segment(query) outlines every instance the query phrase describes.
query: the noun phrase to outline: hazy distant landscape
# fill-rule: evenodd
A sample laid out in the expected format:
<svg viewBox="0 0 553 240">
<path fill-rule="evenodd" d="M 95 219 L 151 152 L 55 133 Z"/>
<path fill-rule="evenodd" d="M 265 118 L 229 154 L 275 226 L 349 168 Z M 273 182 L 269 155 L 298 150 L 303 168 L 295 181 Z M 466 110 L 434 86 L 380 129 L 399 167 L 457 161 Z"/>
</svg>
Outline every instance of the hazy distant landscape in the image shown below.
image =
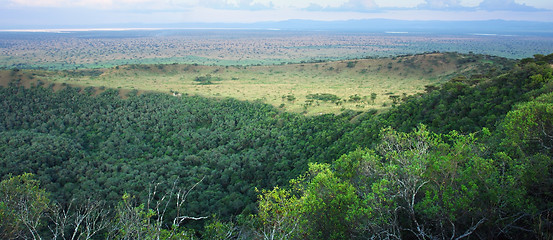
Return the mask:
<svg viewBox="0 0 553 240">
<path fill-rule="evenodd" d="M 160 64 L 183 63 L 207 65 L 272 65 L 277 64 L 364 58 L 384 57 L 431 52 L 451 52 L 485 54 L 515 59 L 530 57 L 536 54 L 547 54 L 553 51 L 553 35 L 534 34 L 518 35 L 475 33 L 458 33 L 392 32 L 338 31 L 329 30 L 325 31 L 245 30 L 130 30 L 126 31 L 77 31 L 45 32 L 0 32 L 0 68 L 9 69 L 14 67 L 28 69 L 73 69 L 110 67 L 127 64 Z"/>
</svg>

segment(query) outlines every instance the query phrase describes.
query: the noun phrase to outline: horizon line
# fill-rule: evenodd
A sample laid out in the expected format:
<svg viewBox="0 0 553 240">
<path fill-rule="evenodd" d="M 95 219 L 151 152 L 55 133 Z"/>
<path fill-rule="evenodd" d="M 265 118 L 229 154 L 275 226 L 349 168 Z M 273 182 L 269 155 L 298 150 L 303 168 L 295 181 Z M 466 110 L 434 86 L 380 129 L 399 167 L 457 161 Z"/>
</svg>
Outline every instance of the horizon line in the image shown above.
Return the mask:
<svg viewBox="0 0 553 240">
<path fill-rule="evenodd" d="M 75 32 L 98 31 L 138 31 L 142 30 L 146 31 L 165 30 L 271 30 L 275 31 L 282 30 L 288 30 L 289 26 L 279 28 L 279 26 L 271 26 L 270 24 L 284 24 L 295 21 L 326 23 L 340 23 L 370 21 L 387 21 L 400 23 L 403 22 L 444 23 L 479 23 L 484 22 L 523 23 L 537 23 L 541 25 L 553 25 L 553 22 L 541 21 L 519 20 L 492 19 L 486 20 L 406 20 L 383 18 L 367 18 L 365 19 L 331 20 L 290 19 L 279 21 L 263 21 L 248 23 L 243 23 L 237 22 L 233 23 L 217 22 L 191 22 L 146 24 L 144 23 L 121 23 L 90 25 L 81 25 L 65 26 L 61 25 L 53 26 L 28 25 L 28 27 L 21 25 L 15 28 L 4 27 L 0 26 L 0 32 L 17 32 L 58 33 Z M 322 26 L 310 26 L 306 24 L 299 27 L 302 29 L 307 29 L 311 28 L 320 30 Z M 189 25 L 204 25 L 206 27 L 194 27 Z M 327 29 L 336 30 L 332 26 Z M 268 27 L 261 24 L 269 24 Z M 141 27 L 138 25 L 144 25 L 147 27 Z M 186 26 L 178 27 L 179 24 Z M 215 25 L 222 25 L 220 28 Z M 111 25 L 117 27 L 109 27 Z M 370 28 L 365 29 L 370 31 Z M 413 26 L 407 26 L 408 28 Z"/>
</svg>

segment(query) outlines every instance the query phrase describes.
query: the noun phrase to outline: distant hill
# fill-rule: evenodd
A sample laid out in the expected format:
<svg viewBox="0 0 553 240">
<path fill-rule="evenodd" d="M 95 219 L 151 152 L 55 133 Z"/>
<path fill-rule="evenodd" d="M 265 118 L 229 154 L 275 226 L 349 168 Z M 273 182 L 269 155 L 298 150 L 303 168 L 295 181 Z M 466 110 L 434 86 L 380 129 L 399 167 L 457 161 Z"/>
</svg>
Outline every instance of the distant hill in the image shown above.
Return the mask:
<svg viewBox="0 0 553 240">
<path fill-rule="evenodd" d="M 279 22 L 256 23 L 251 25 L 260 28 L 274 28 L 292 30 L 294 29 L 299 30 L 303 29 L 308 30 L 341 30 L 364 31 L 387 32 L 451 33 L 497 34 L 526 34 L 530 33 L 537 34 L 544 34 L 553 35 L 553 23 L 518 21 L 490 20 L 486 21 L 412 21 L 400 20 L 378 19 L 366 19 L 364 20 L 332 21 L 328 22 L 323 21 L 301 20 L 291 20 Z"/>
</svg>

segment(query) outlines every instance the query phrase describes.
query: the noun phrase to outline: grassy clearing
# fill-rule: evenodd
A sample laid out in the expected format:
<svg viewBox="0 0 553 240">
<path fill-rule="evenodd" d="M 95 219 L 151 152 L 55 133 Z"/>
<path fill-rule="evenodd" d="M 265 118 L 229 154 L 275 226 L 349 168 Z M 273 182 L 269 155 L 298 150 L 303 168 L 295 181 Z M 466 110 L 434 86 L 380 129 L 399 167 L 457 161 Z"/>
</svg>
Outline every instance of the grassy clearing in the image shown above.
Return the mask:
<svg viewBox="0 0 553 240">
<path fill-rule="evenodd" d="M 211 66 L 180 64 L 158 65 L 125 65 L 107 69 L 63 71 L 37 71 L 25 70 L 26 74 L 38 77 L 44 81 L 58 85 L 64 84 L 122 89 L 135 89 L 143 91 L 173 92 L 217 98 L 233 98 L 249 101 L 260 101 L 288 111 L 313 115 L 327 113 L 339 113 L 347 109 L 358 110 L 382 110 L 394 104 L 393 100 L 424 91 L 426 85 L 437 84 L 458 73 L 472 69 L 475 63 L 459 63 L 466 55 L 436 53 L 392 58 L 351 60 L 345 61 L 294 64 L 267 66 Z M 315 94 L 335 95 L 339 100 L 327 101 L 309 98 Z M 4 72 L 1 78 L 8 78 L 9 71 Z M 31 78 L 21 75 L 23 80 Z M 200 83 L 198 79 L 209 80 Z M 372 100 L 371 95 L 377 97 Z"/>
</svg>

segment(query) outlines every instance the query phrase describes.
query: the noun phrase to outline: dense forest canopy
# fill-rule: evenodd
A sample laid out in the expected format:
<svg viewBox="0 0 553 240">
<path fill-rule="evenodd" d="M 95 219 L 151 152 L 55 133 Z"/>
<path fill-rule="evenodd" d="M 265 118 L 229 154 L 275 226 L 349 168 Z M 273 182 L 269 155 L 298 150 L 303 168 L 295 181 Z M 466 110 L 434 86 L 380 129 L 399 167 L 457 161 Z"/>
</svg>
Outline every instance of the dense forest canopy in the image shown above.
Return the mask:
<svg viewBox="0 0 553 240">
<path fill-rule="evenodd" d="M 428 88 L 426 93 L 408 97 L 385 113 L 347 111 L 339 115 L 328 114 L 312 117 L 283 112 L 267 104 L 226 99 L 217 100 L 192 96 L 174 97 L 166 94 L 130 92 L 124 100 L 116 90 L 109 89 L 96 96 L 94 88 L 82 89 L 68 86 L 58 92 L 47 86 L 22 87 L 15 83 L 0 89 L 0 211 L 2 238 L 60 237 L 74 233 L 95 238 L 184 238 L 317 239 L 350 239 L 381 238 L 385 239 L 506 238 L 551 238 L 553 234 L 553 149 L 553 54 L 520 60 L 513 68 L 492 69 L 476 74 L 457 76 L 439 87 Z M 57 228 L 63 208 L 76 214 L 66 217 L 76 224 L 79 216 L 96 216 L 98 231 L 76 227 Z M 83 217 L 81 223 L 94 221 Z"/>
</svg>

